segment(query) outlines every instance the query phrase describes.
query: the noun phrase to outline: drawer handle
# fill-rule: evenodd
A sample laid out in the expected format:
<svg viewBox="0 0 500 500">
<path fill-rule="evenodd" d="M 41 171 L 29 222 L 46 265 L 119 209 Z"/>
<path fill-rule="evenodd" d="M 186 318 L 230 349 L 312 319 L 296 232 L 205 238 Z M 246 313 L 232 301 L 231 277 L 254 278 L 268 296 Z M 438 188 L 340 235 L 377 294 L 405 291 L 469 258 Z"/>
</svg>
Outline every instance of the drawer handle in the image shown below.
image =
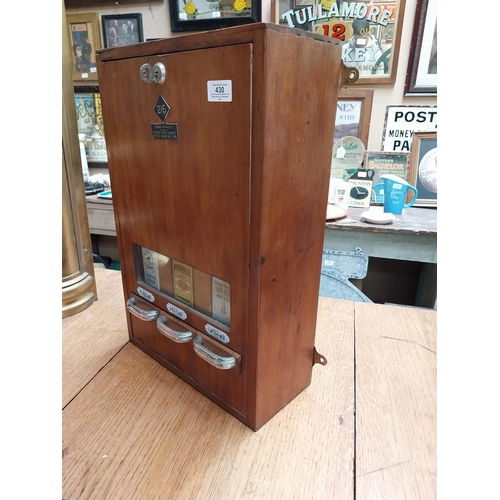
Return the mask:
<svg viewBox="0 0 500 500">
<path fill-rule="evenodd" d="M 185 343 L 191 341 L 192 337 L 192 331 L 178 331 L 171 328 L 166 324 L 168 320 L 165 316 L 160 315 L 156 321 L 156 325 L 159 331 L 168 338 L 173 341 L 179 343 Z"/>
<path fill-rule="evenodd" d="M 219 369 L 225 370 L 233 368 L 236 364 L 236 360 L 234 356 L 223 357 L 216 354 L 203 345 L 203 338 L 198 335 L 193 343 L 193 346 L 196 354 L 213 366 Z"/>
<path fill-rule="evenodd" d="M 151 321 L 156 319 L 159 313 L 155 310 L 145 310 L 140 308 L 136 305 L 136 301 L 133 297 L 128 299 L 127 304 L 127 310 L 140 319 L 144 321 Z"/>
</svg>

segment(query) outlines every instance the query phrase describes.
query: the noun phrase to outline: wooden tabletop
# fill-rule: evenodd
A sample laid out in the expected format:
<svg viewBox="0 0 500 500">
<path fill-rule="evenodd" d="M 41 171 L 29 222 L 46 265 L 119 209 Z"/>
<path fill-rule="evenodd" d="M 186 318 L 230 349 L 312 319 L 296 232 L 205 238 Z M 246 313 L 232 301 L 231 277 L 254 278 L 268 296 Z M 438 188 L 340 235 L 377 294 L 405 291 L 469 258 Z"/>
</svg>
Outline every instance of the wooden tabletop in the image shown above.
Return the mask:
<svg viewBox="0 0 500 500">
<path fill-rule="evenodd" d="M 395 220 L 389 224 L 378 224 L 368 223 L 361 219 L 361 214 L 369 209 L 349 207 L 347 217 L 333 221 L 327 221 L 326 225 L 327 229 L 336 229 L 340 230 L 403 234 L 420 235 L 430 235 L 437 236 L 437 209 L 431 208 L 410 207 L 403 210 L 402 214 L 395 215 Z"/>
<path fill-rule="evenodd" d="M 346 301 L 319 297 L 316 349 L 329 360 L 327 366 L 315 365 L 311 385 L 260 430 L 255 433 L 129 342 L 120 271 L 95 269 L 99 299 L 87 311 L 63 320 L 63 499 L 124 499 L 128 500 L 171 499 L 189 500 L 256 499 L 415 499 L 430 500 L 436 497 L 436 311 L 432 310 Z"/>
<path fill-rule="evenodd" d="M 363 208 L 349 207 L 347 216 L 337 220 L 326 220 L 326 229 L 335 229 L 347 231 L 359 231 L 377 233 L 384 233 L 416 235 L 429 235 L 437 237 L 437 209 L 433 208 L 429 208 L 411 207 L 403 210 L 403 214 L 395 215 L 395 221 L 389 224 L 376 224 L 368 223 L 361 219 L 361 214 L 367 210 Z M 113 211 L 113 202 L 111 198 L 104 198 L 97 195 L 90 195 L 86 197 L 88 210 L 96 210 Z M 113 224 L 114 235 L 117 235 Z"/>
</svg>

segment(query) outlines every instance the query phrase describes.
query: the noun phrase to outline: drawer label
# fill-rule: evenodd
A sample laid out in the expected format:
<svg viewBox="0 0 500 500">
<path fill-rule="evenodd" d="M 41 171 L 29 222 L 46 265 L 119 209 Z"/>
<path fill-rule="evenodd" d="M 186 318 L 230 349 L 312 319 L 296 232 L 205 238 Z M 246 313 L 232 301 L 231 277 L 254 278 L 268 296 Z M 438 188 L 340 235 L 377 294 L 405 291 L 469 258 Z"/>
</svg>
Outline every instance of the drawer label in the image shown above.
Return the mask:
<svg viewBox="0 0 500 500">
<path fill-rule="evenodd" d="M 183 320 L 187 320 L 187 314 L 181 309 L 177 307 L 170 303 L 167 303 L 166 307 L 169 312 L 173 315 Z"/>
<path fill-rule="evenodd" d="M 208 334 L 224 343 L 229 343 L 230 339 L 226 333 L 220 330 L 209 324 L 205 324 L 205 330 Z"/>
<path fill-rule="evenodd" d="M 152 303 L 155 301 L 155 296 L 146 290 L 140 287 L 138 287 L 137 290 L 138 295 Z"/>
</svg>

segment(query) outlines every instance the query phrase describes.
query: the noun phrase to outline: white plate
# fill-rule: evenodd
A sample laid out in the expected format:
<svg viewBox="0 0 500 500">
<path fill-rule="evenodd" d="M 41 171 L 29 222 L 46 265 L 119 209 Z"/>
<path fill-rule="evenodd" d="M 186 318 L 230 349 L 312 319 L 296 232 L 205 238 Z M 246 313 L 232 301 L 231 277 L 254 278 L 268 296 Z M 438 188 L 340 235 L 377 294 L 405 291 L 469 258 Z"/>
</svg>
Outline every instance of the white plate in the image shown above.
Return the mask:
<svg viewBox="0 0 500 500">
<path fill-rule="evenodd" d="M 374 211 L 370 210 L 362 213 L 361 218 L 366 222 L 376 224 L 387 224 L 392 223 L 395 219 L 394 214 L 390 213 L 386 213 L 381 211 Z"/>
<path fill-rule="evenodd" d="M 327 220 L 332 220 L 342 218 L 346 216 L 347 214 L 347 210 L 345 209 L 332 204 L 328 204 L 327 206 L 326 217 Z"/>
</svg>

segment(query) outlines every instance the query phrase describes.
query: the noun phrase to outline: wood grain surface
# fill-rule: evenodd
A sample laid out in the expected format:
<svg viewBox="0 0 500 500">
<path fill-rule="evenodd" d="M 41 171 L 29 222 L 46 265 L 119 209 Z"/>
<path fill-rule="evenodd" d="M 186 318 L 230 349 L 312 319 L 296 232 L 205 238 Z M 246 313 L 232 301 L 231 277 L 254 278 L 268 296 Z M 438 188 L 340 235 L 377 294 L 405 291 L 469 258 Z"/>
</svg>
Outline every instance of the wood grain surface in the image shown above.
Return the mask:
<svg viewBox="0 0 500 500">
<path fill-rule="evenodd" d="M 104 269 L 96 268 L 95 273 L 98 300 L 87 310 L 86 314 L 79 314 L 63 319 L 62 324 L 62 352 L 63 375 L 62 386 L 62 404 L 63 408 L 128 341 L 128 335 L 122 287 L 121 273 Z"/>
<path fill-rule="evenodd" d="M 320 300 L 320 320 L 318 326 L 318 350 L 330 360 L 327 366 L 314 366 L 312 384 L 258 432 L 254 432 L 131 344 L 127 345 L 63 411 L 63 499 L 218 499 L 302 499 L 353 498 L 354 421 L 353 416 L 354 391 L 353 362 L 353 303 L 337 300 L 333 309 L 331 299 Z"/>
<path fill-rule="evenodd" d="M 432 310 L 346 301 L 319 297 L 316 349 L 329 360 L 326 366 L 314 366 L 312 384 L 256 433 L 133 345 L 126 342 L 125 312 L 119 271 L 95 269 L 100 298 L 89 309 L 63 322 L 63 383 L 68 401 L 63 410 L 62 498 L 66 500 L 235 499 L 341 499 L 392 499 L 431 500 L 436 498 L 436 311 Z M 104 313 L 112 322 L 99 321 Z"/>
<path fill-rule="evenodd" d="M 356 327 L 355 355 L 356 363 L 356 496 L 361 499 L 414 499 L 431 500 L 436 498 L 436 450 L 437 431 L 436 424 L 436 311 L 423 309 L 360 303 L 356 303 L 355 323 Z"/>
</svg>

